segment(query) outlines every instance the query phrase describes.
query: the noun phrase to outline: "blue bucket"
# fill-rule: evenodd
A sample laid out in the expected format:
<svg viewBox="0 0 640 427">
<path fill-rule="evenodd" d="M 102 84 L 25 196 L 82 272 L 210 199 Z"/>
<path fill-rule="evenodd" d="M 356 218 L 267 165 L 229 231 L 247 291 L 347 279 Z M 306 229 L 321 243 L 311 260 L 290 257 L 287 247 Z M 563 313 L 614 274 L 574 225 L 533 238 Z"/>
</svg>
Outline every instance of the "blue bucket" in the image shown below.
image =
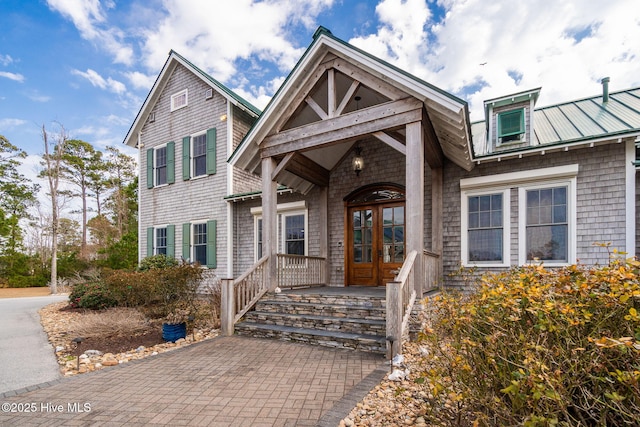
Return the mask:
<svg viewBox="0 0 640 427">
<path fill-rule="evenodd" d="M 162 336 L 165 341 L 170 342 L 174 342 L 182 338 L 186 338 L 186 323 L 182 323 L 174 324 L 164 323 L 162 326 Z"/>
</svg>

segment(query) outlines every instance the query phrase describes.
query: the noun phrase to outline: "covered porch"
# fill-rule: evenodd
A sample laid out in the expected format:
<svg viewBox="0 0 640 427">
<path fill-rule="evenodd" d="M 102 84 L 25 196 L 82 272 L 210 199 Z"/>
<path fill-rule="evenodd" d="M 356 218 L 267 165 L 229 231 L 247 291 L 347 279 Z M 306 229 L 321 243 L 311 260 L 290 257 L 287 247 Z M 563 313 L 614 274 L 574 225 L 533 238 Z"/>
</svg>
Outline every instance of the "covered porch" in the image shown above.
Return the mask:
<svg viewBox="0 0 640 427">
<path fill-rule="evenodd" d="M 442 273 L 443 166 L 447 157 L 469 169 L 468 123 L 465 118 L 466 104 L 425 83 L 342 42 L 321 27 L 311 46 L 230 161 L 234 165 L 261 176 L 262 257 L 251 270 L 226 285 L 225 304 L 233 309 L 236 322 L 268 291 L 332 284 L 330 278 L 342 274 L 346 293 L 354 285 L 385 286 L 386 316 L 395 327 L 387 331 L 387 336 L 402 335 L 397 319 L 405 317 L 411 302 L 436 286 Z M 285 186 L 302 195 L 315 192 L 317 245 L 307 257 L 278 253 L 278 186 Z M 368 187 L 388 180 L 384 170 L 368 170 L 356 179 L 341 172 L 351 170 L 352 158 L 362 150 L 371 152 L 380 146 L 392 153 L 394 173 L 402 171 L 391 183 L 400 196 L 384 204 L 382 199 L 349 201 L 348 196 Z M 391 230 L 391 243 L 387 245 L 385 231 Z M 388 211 L 396 216 L 388 223 Z M 388 260 L 391 250 L 394 264 Z"/>
</svg>

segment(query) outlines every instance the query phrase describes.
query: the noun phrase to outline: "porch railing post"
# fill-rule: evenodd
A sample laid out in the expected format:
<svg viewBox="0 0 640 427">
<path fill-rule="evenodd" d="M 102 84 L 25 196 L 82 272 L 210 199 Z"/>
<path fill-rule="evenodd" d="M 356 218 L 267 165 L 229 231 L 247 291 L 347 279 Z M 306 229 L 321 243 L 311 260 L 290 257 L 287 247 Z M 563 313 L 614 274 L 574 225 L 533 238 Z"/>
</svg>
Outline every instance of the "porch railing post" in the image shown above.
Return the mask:
<svg viewBox="0 0 640 427">
<path fill-rule="evenodd" d="M 234 319 L 235 315 L 234 292 L 234 279 L 223 279 L 221 285 L 221 310 L 220 314 L 221 326 L 221 334 L 224 336 L 230 336 L 234 334 Z"/>
<path fill-rule="evenodd" d="M 402 338 L 401 333 L 403 313 L 402 306 L 402 283 L 398 282 L 391 282 L 386 284 L 386 326 L 387 348 L 387 357 L 390 358 L 401 352 Z"/>
</svg>

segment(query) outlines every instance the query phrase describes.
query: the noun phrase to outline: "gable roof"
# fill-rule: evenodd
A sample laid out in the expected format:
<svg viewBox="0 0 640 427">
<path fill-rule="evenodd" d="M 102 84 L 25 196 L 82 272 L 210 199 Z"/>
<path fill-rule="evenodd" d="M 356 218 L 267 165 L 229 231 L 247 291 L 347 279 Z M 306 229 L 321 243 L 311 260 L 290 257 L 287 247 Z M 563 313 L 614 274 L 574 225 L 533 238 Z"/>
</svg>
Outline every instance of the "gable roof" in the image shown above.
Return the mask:
<svg viewBox="0 0 640 427">
<path fill-rule="evenodd" d="M 497 152 L 490 152 L 490 145 L 487 140 L 486 121 L 474 122 L 472 126 L 474 151 L 476 159 L 482 158 L 486 159 L 495 157 L 505 158 L 516 155 L 520 155 L 524 152 L 574 145 L 589 144 L 601 141 L 640 136 L 640 87 L 610 93 L 608 101 L 604 103 L 602 94 L 586 98 L 535 109 L 533 118 L 534 128 L 534 140 L 531 145 Z"/>
<path fill-rule="evenodd" d="M 467 102 L 448 93 L 336 37 L 327 29 L 321 26 L 315 33 L 312 42 L 264 110 L 261 116 L 229 158 L 229 162 L 234 165 L 256 173 L 260 173 L 259 143 L 269 134 L 273 125 L 289 106 L 289 101 L 299 89 L 301 83 L 327 54 L 333 54 L 346 60 L 368 73 L 378 77 L 422 102 L 433 125 L 435 133 L 445 155 L 465 169 L 471 169 L 473 165 L 471 153 L 471 134 Z"/>
<path fill-rule="evenodd" d="M 218 81 L 173 50 L 171 50 L 163 67 L 135 118 L 123 142 L 127 145 L 135 147 L 137 143 L 137 135 L 144 125 L 147 116 L 165 87 L 176 66 L 180 64 L 202 80 L 223 96 L 232 104 L 254 117 L 258 117 L 261 112 L 260 110 Z"/>
</svg>

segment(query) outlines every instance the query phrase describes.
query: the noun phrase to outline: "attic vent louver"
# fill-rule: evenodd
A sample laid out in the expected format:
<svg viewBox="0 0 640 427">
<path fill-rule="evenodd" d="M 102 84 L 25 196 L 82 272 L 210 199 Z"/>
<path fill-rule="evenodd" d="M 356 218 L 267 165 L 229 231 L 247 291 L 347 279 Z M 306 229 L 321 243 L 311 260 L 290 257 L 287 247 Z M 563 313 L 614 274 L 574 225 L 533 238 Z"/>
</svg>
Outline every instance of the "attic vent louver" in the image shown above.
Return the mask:
<svg viewBox="0 0 640 427">
<path fill-rule="evenodd" d="M 205 100 L 208 100 L 213 98 L 213 90 L 214 89 L 210 88 L 206 90 L 205 95 Z"/>
<path fill-rule="evenodd" d="M 155 112 L 151 112 L 148 117 L 147 121 L 148 123 L 152 123 L 155 122 Z"/>
</svg>

